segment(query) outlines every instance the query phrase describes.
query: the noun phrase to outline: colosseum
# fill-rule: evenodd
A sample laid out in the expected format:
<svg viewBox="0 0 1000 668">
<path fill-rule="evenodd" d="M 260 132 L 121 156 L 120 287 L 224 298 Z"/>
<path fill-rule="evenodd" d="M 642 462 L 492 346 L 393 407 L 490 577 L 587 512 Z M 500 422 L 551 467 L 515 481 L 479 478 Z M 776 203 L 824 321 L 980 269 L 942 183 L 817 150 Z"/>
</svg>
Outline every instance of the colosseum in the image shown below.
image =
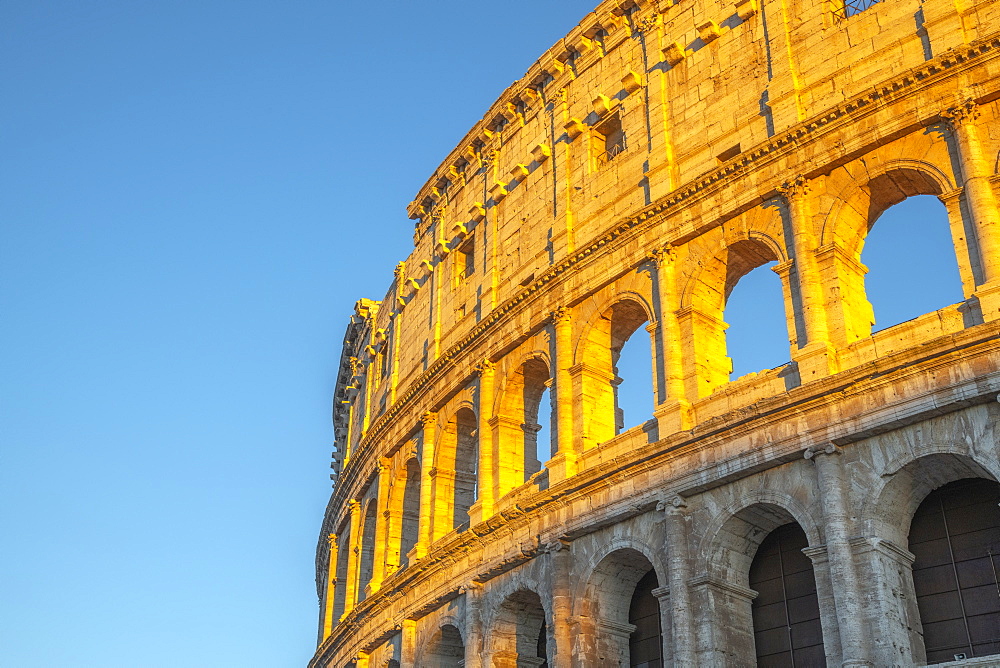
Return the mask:
<svg viewBox="0 0 1000 668">
<path fill-rule="evenodd" d="M 334 488 L 323 522 L 316 562 L 320 606 L 319 645 L 310 667 L 899 666 L 927 665 L 1000 666 L 1000 216 L 1000 0 L 606 0 L 534 63 L 452 150 L 409 205 L 414 245 L 381 301 L 359 300 L 346 330 L 334 401 Z M 913 196 L 941 205 L 942 237 L 964 294 L 958 302 L 876 332 L 860 252 L 882 213 Z M 741 278 L 766 265 L 781 279 L 788 363 L 735 378 L 727 346 L 726 301 Z M 619 396 L 619 355 L 628 340 L 638 341 L 651 369 L 649 420 L 627 426 Z"/>
</svg>

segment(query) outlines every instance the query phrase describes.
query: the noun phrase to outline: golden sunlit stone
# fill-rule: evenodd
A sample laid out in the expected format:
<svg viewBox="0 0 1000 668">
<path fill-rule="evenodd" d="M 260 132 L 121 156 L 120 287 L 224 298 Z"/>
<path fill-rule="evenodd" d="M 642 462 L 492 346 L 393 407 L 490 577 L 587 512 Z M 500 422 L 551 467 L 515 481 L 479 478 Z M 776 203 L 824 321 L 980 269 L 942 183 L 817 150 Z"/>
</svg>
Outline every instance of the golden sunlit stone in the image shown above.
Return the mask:
<svg viewBox="0 0 1000 668">
<path fill-rule="evenodd" d="M 407 209 L 415 221 L 414 246 L 382 302 L 359 300 L 345 337 L 335 399 L 335 487 L 324 521 L 316 566 L 321 604 L 320 646 L 310 666 L 629 666 L 658 651 L 665 666 L 755 666 L 764 641 L 755 635 L 748 570 L 761 542 L 777 527 L 796 522 L 804 532 L 814 573 L 819 651 L 829 665 L 906 666 L 926 661 L 906 539 L 914 509 L 931 490 L 959 478 L 999 476 L 1000 405 L 1000 226 L 995 189 L 1000 132 L 1000 2 L 886 1 L 863 10 L 824 3 L 609 1 L 603 3 L 511 86 L 443 162 Z M 966 301 L 872 335 L 873 313 L 865 293 L 861 248 L 871 224 L 887 207 L 918 194 L 935 195 L 946 205 Z M 731 381 L 722 309 L 730 289 L 747 272 L 770 261 L 783 284 L 790 364 Z M 617 403 L 616 353 L 630 336 L 648 337 L 656 408 L 652 420 L 622 432 Z M 658 612 L 659 633 L 640 648 L 637 637 L 657 625 L 629 614 L 638 586 Z M 551 457 L 535 459 L 540 424 L 550 425 Z M 550 392 L 552 415 L 539 403 Z"/>
</svg>

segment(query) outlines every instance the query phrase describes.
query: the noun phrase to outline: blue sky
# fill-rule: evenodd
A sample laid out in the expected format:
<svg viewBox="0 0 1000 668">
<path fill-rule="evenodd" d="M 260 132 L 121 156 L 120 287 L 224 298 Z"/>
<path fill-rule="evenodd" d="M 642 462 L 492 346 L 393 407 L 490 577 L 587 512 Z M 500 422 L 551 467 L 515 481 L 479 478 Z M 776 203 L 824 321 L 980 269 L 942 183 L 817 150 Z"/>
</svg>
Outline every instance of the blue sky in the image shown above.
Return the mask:
<svg viewBox="0 0 1000 668">
<path fill-rule="evenodd" d="M 312 561 L 322 511 L 329 493 L 330 404 L 343 331 L 356 298 L 383 296 L 395 263 L 410 252 L 412 228 L 403 208 L 434 168 L 501 91 L 592 8 L 591 1 L 513 0 L 502 5 L 450 1 L 361 3 L 223 1 L 8 0 L 0 5 L 0 374 L 0 601 L 0 663 L 11 668 L 303 666 L 313 652 L 317 614 Z"/>
</svg>

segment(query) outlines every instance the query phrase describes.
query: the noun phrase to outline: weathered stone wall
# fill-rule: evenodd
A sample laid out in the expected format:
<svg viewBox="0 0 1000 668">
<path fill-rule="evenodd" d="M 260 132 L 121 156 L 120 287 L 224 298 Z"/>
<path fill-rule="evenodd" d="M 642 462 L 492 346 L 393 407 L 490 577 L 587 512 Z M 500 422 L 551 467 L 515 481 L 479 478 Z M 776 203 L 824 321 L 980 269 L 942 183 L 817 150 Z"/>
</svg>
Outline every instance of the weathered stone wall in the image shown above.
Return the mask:
<svg viewBox="0 0 1000 668">
<path fill-rule="evenodd" d="M 929 491 L 969 476 L 1000 479 L 1000 220 L 995 193 L 1000 142 L 1000 2 L 885 1 L 848 17 L 836 2 L 604 2 L 508 89 L 442 164 L 410 205 L 415 245 L 382 302 L 361 300 L 347 330 L 334 407 L 336 483 L 324 522 L 316 566 L 321 606 L 320 646 L 311 666 L 437 665 L 461 637 L 466 666 L 529 666 L 518 647 L 522 624 L 545 620 L 549 665 L 614 666 L 628 656 L 628 596 L 646 570 L 655 569 L 667 665 L 751 665 L 755 662 L 748 569 L 761 539 L 793 520 L 805 530 L 815 574 L 825 650 L 829 665 L 914 665 L 925 659 L 906 542 L 910 517 Z M 938 196 L 947 210 L 965 301 L 874 334 L 860 253 L 870 226 L 887 207 L 920 194 Z M 723 315 L 726 295 L 741 275 L 772 260 L 785 296 L 790 364 L 730 381 Z M 614 351 L 629 337 L 648 337 L 653 370 L 654 420 L 617 434 Z M 551 390 L 553 457 L 534 460 L 538 396 Z"/>
</svg>

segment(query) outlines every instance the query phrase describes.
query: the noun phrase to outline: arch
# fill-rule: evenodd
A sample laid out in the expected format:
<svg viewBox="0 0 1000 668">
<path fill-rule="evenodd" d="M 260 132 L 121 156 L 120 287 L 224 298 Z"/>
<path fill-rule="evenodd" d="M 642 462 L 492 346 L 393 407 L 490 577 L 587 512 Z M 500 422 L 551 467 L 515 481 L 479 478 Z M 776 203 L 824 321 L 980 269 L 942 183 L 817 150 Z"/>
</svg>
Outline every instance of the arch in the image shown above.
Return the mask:
<svg viewBox="0 0 1000 668">
<path fill-rule="evenodd" d="M 1000 477 L 1000 473 L 993 462 L 988 462 L 975 453 L 957 448 L 949 448 L 936 444 L 925 444 L 914 453 L 895 458 L 886 464 L 882 471 L 883 485 L 872 494 L 862 510 L 862 516 L 871 533 L 900 547 L 908 543 L 908 530 L 913 516 L 922 500 L 934 490 L 954 481 L 970 478 L 983 478 L 996 482 Z"/>
<path fill-rule="evenodd" d="M 497 416 L 494 421 L 494 442 L 499 446 L 496 454 L 497 480 L 499 495 L 505 494 L 526 481 L 541 470 L 544 462 L 536 456 L 540 449 L 537 440 L 542 420 L 549 424 L 547 432 L 551 440 L 552 406 L 542 407 L 541 401 L 545 392 L 551 385 L 551 368 L 548 355 L 536 350 L 521 358 L 520 362 L 507 377 L 498 401 Z"/>
<path fill-rule="evenodd" d="M 377 499 L 370 499 L 366 504 L 362 522 L 362 526 L 358 578 L 358 601 L 364 600 L 366 596 L 366 589 L 372 578 L 374 566 L 374 557 L 377 522 Z"/>
<path fill-rule="evenodd" d="M 654 596 L 655 607 L 649 598 L 663 581 L 647 554 L 631 546 L 619 546 L 605 553 L 590 571 L 581 596 L 577 596 L 577 613 L 589 628 L 583 628 L 578 642 L 594 645 L 581 648 L 583 654 L 601 657 L 611 665 L 640 665 L 631 663 L 631 651 L 633 646 L 639 645 L 643 654 L 659 661 L 663 660 L 663 644 L 662 613 Z M 650 611 L 656 611 L 656 619 L 649 619 Z M 642 623 L 641 627 L 632 621 L 637 619 Z"/>
<path fill-rule="evenodd" d="M 752 269 L 741 277 L 727 297 L 723 318 L 725 325 L 726 353 L 731 361 L 732 370 L 729 375 L 731 380 L 783 366 L 790 361 L 790 332 L 799 331 L 798 326 L 790 322 L 781 276 L 775 271 L 776 266 L 773 261 Z M 793 313 L 792 318 L 799 318 L 799 313 Z"/>
<path fill-rule="evenodd" d="M 637 583 L 632 595 L 629 610 L 628 623 L 636 627 L 629 637 L 629 667 L 634 668 L 662 668 L 664 659 L 663 646 L 664 635 L 661 620 L 662 614 L 656 592 L 660 585 L 655 570 L 651 569 Z"/>
<path fill-rule="evenodd" d="M 429 668 L 459 668 L 464 665 L 465 653 L 464 640 L 457 625 L 445 623 L 432 634 L 425 644 L 420 657 L 419 665 Z"/>
<path fill-rule="evenodd" d="M 531 590 L 522 588 L 506 597 L 495 613 L 489 634 L 492 662 L 492 666 L 499 668 L 548 667 L 548 648 L 552 646 L 551 622 L 538 594 Z"/>
<path fill-rule="evenodd" d="M 334 601 L 333 624 L 337 623 L 343 615 L 346 609 L 346 595 L 348 576 L 349 555 L 353 546 L 350 545 L 351 527 L 350 519 L 348 519 L 337 534 L 337 560 L 335 574 L 336 582 L 334 586 Z"/>
<path fill-rule="evenodd" d="M 823 544 L 820 528 L 821 523 L 806 507 L 790 494 L 767 489 L 755 489 L 727 505 L 707 522 L 703 538 L 698 548 L 699 563 L 715 564 L 729 568 L 731 564 L 724 564 L 715 561 L 721 550 L 732 549 L 748 557 L 736 565 L 736 571 L 746 570 L 760 542 L 767 533 L 784 524 L 795 522 L 805 531 L 810 545 Z M 717 570 L 713 573 L 719 576 L 728 575 L 727 571 Z M 740 581 L 745 587 L 745 578 Z"/>
<path fill-rule="evenodd" d="M 912 568 L 913 587 L 921 623 L 926 662 L 934 663 L 1000 654 L 1000 581 L 997 576 L 1000 557 L 1000 483 L 982 478 L 970 478 L 951 482 L 934 490 L 923 499 L 914 514 L 908 534 L 908 546 L 915 558 Z"/>
<path fill-rule="evenodd" d="M 685 283 L 681 296 L 682 307 L 677 314 L 683 339 L 693 342 L 694 354 L 688 358 L 685 370 L 686 386 L 690 396 L 706 396 L 729 381 L 733 368 L 727 347 L 725 312 L 730 297 L 737 283 L 751 272 L 770 263 L 783 262 L 787 259 L 787 252 L 776 236 L 757 230 L 742 230 L 726 234 L 715 249 L 692 258 L 698 266 Z M 782 287 L 785 335 L 781 341 L 796 341 L 796 310 L 788 271 L 779 274 Z M 784 211 L 784 204 L 772 207 Z"/>
<path fill-rule="evenodd" d="M 430 520 L 432 541 L 440 538 L 454 529 L 463 530 L 469 526 L 470 517 L 469 512 L 478 497 L 478 419 L 471 402 L 464 399 L 438 431 L 431 474 L 432 480 L 432 490 L 427 500 L 421 499 L 421 503 L 431 503 Z"/>
<path fill-rule="evenodd" d="M 469 525 L 469 511 L 478 496 L 478 421 L 475 412 L 465 405 L 456 412 L 454 422 L 455 435 L 454 457 L 452 471 L 454 477 L 452 487 L 452 527 L 457 528 Z"/>
<path fill-rule="evenodd" d="M 628 553 L 637 553 L 651 564 L 661 582 L 666 582 L 667 572 L 667 565 L 661 557 L 662 551 L 631 535 L 614 537 L 601 544 L 601 548 L 590 557 L 582 572 L 589 574 L 594 573 L 600 564 L 617 552 Z M 577 583 L 573 597 L 576 602 L 575 614 L 585 614 L 584 603 L 590 596 L 590 577 Z"/>
<path fill-rule="evenodd" d="M 958 266 L 955 245 L 949 228 L 948 211 L 942 202 L 929 195 L 915 195 L 892 205 L 880 213 L 872 223 L 862 245 L 859 259 L 866 268 L 865 295 L 871 306 L 876 330 L 881 330 L 962 301 L 966 298 Z"/>
<path fill-rule="evenodd" d="M 835 199 L 821 231 L 821 241 L 817 257 L 823 281 L 839 291 L 839 299 L 830 301 L 830 334 L 833 340 L 845 345 L 870 335 L 875 316 L 865 290 L 865 276 L 867 269 L 860 260 L 866 237 L 883 212 L 909 197 L 924 195 L 936 196 L 947 208 L 952 244 L 966 293 L 971 293 L 975 283 L 973 275 L 977 270 L 972 260 L 977 254 L 966 243 L 975 244 L 975 235 L 964 215 L 959 198 L 947 196 L 957 188 L 948 175 L 932 163 L 916 160 L 890 160 L 879 164 L 873 155 L 864 181 L 850 178 L 838 189 L 834 179 L 830 179 L 831 194 Z M 841 178 L 847 173 L 844 169 L 836 174 Z"/>
<path fill-rule="evenodd" d="M 758 488 L 714 516 L 709 522 L 699 549 L 697 563 L 705 564 L 705 571 L 695 578 L 705 584 L 692 592 L 693 601 L 703 606 L 730 610 L 731 614 L 719 619 L 716 625 L 719 635 L 715 642 L 718 647 L 724 647 L 726 656 L 755 656 L 754 624 L 751 604 L 757 593 L 750 587 L 750 574 L 751 566 L 761 544 L 770 533 L 782 526 L 794 523 L 804 531 L 808 544 L 813 546 L 822 544 L 818 523 L 805 507 L 789 495 Z M 825 619 L 824 628 L 836 628 L 835 620 L 829 616 Z M 725 587 L 714 587 L 711 583 L 725 583 Z M 831 650 L 839 651 L 839 644 Z"/>
<path fill-rule="evenodd" d="M 755 649 L 758 665 L 820 666 L 826 664 L 826 660 L 816 580 L 812 563 L 802 550 L 808 546 L 808 540 L 802 528 L 794 521 L 772 530 L 759 545 L 748 572 L 749 587 L 757 593 L 751 605 Z"/>
<path fill-rule="evenodd" d="M 623 423 L 617 388 L 622 381 L 618 374 L 617 366 L 623 346 L 641 326 L 654 319 L 654 313 L 646 299 L 635 293 L 623 292 L 617 294 L 613 300 L 597 313 L 587 324 L 577 346 L 575 373 L 582 388 L 581 397 L 581 408 L 584 425 L 584 448 L 589 448 L 612 438 L 623 430 Z M 653 367 L 653 342 L 651 337 L 647 345 L 650 352 L 650 367 Z M 652 386 L 648 390 L 651 394 L 655 391 Z"/>
<path fill-rule="evenodd" d="M 868 165 L 867 180 L 851 180 L 837 192 L 833 193 L 836 199 L 822 227 L 820 234 L 820 246 L 834 245 L 856 256 L 860 256 L 860 250 L 864 237 L 878 216 L 890 206 L 914 195 L 933 195 L 939 197 L 956 189 L 956 185 L 944 171 L 930 162 L 908 159 L 887 160 L 879 165 Z"/>
<path fill-rule="evenodd" d="M 419 538 L 420 498 L 420 487 L 421 469 L 419 459 L 414 455 L 407 458 L 404 465 L 398 468 L 394 481 L 390 506 L 390 524 L 388 560 L 390 566 L 405 566 L 408 562 L 408 554 L 416 544 Z"/>
</svg>

